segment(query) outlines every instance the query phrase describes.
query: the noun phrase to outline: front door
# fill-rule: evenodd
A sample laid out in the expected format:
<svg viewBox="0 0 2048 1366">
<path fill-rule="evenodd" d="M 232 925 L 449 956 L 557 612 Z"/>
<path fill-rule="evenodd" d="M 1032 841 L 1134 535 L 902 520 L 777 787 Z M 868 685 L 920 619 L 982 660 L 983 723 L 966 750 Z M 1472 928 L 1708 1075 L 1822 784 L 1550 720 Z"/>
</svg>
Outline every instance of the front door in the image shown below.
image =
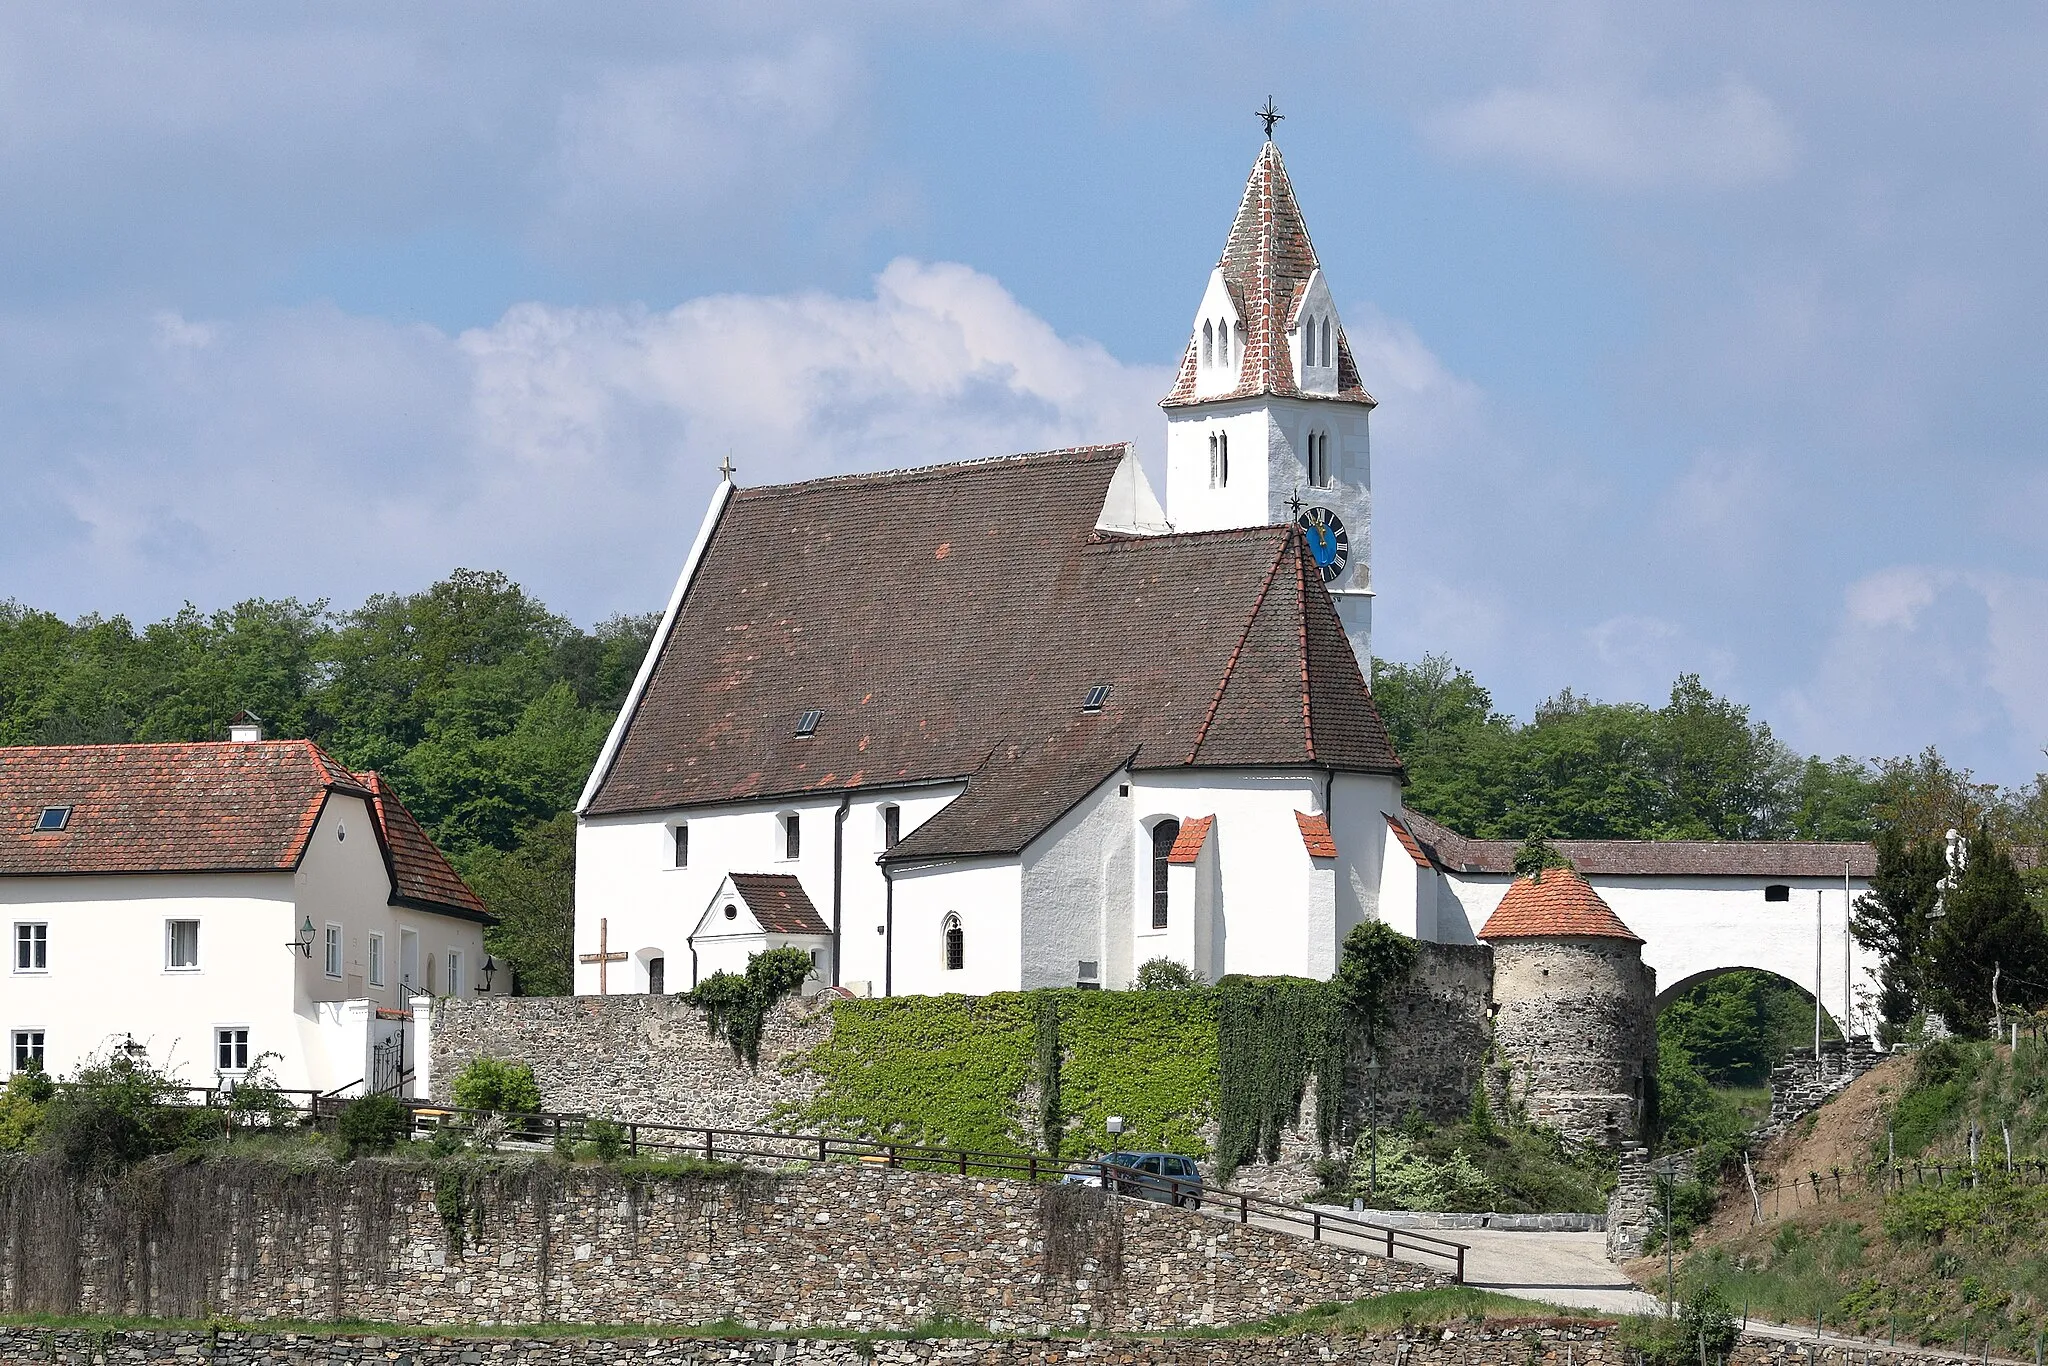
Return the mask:
<svg viewBox="0 0 2048 1366">
<path fill-rule="evenodd" d="M 650 994 L 665 994 L 665 957 L 655 956 L 648 959 L 648 990 Z"/>
</svg>

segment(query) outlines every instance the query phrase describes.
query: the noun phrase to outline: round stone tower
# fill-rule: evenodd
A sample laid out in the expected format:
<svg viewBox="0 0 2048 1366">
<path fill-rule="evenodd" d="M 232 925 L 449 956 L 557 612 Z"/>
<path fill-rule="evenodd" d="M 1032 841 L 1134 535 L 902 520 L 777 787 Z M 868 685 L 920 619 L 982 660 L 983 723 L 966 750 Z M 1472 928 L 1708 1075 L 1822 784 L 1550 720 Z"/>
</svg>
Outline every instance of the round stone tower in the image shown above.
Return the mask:
<svg viewBox="0 0 2048 1366">
<path fill-rule="evenodd" d="M 1533 1122 L 1559 1130 L 1570 1138 L 1614 1147 L 1638 1135 L 1655 1051 L 1654 972 L 1641 962 L 1642 942 L 1575 870 L 1560 868 L 1517 878 L 1478 935 L 1494 953 L 1494 1038 L 1500 1062 L 1509 1069 L 1508 1099 Z"/>
</svg>

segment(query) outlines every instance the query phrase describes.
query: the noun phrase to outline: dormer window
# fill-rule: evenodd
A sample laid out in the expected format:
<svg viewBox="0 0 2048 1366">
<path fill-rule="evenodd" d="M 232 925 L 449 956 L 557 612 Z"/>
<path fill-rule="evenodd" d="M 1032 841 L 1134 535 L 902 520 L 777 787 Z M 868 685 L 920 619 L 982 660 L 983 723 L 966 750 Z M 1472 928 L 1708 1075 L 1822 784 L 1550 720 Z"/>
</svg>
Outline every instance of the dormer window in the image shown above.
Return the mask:
<svg viewBox="0 0 2048 1366">
<path fill-rule="evenodd" d="M 66 806 L 45 806 L 40 812 L 35 828 L 38 832 L 57 832 L 66 830 L 73 808 Z"/>
</svg>

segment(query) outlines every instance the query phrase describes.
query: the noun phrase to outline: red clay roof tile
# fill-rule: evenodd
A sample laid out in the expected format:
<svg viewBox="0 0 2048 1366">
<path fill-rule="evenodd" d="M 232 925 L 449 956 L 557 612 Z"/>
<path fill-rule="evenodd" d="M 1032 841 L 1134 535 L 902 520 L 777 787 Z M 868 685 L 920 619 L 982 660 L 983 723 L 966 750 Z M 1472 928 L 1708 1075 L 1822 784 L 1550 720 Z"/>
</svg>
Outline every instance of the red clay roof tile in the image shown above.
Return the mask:
<svg viewBox="0 0 2048 1366">
<path fill-rule="evenodd" d="M 1386 815 L 1385 819 L 1396 838 L 1417 866 L 1426 869 L 1434 868 L 1431 860 L 1410 831 L 1400 820 L 1391 815 Z"/>
<path fill-rule="evenodd" d="M 796 876 L 787 874 L 735 874 L 730 875 L 735 889 L 748 906 L 763 929 L 771 933 L 807 935 L 829 935 L 830 931 Z"/>
<path fill-rule="evenodd" d="M 1325 815 L 1304 813 L 1297 810 L 1294 814 L 1306 849 L 1311 858 L 1336 858 L 1338 852 Z"/>
<path fill-rule="evenodd" d="M 1168 855 L 1168 863 L 1176 865 L 1191 865 L 1196 863 L 1216 818 L 1211 816 L 1189 817 L 1182 822 L 1176 839 Z"/>
<path fill-rule="evenodd" d="M 1552 868 L 1539 875 L 1517 877 L 1478 935 L 1483 940 L 1535 937 L 1589 937 L 1618 938 L 1641 942 L 1582 876 L 1569 868 Z"/>
</svg>

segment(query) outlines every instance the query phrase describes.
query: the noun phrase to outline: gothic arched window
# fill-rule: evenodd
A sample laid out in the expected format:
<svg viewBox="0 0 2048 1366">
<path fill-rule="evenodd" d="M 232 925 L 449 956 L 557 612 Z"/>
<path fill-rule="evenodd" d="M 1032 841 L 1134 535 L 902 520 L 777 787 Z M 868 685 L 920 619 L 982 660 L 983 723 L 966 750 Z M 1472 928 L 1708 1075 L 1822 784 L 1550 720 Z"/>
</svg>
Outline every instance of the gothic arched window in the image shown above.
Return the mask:
<svg viewBox="0 0 2048 1366">
<path fill-rule="evenodd" d="M 1180 831 L 1180 823 L 1171 817 L 1158 822 L 1152 829 L 1152 892 L 1151 925 L 1154 930 L 1168 927 L 1168 874 L 1171 853 Z"/>
<path fill-rule="evenodd" d="M 1216 434 L 1212 432 L 1208 437 L 1209 459 L 1209 486 L 1213 489 L 1219 487 L 1219 467 L 1218 438 Z"/>
<path fill-rule="evenodd" d="M 1227 367 L 1231 362 L 1230 327 L 1228 321 L 1218 320 L 1218 362 Z"/>
<path fill-rule="evenodd" d="M 1332 345 L 1332 333 L 1331 320 L 1326 316 L 1321 322 L 1321 348 L 1322 362 L 1324 366 L 1334 365 L 1334 355 Z"/>
<path fill-rule="evenodd" d="M 943 948 L 946 971 L 956 971 L 964 969 L 964 931 L 958 914 L 948 914 L 943 923 Z"/>
<path fill-rule="evenodd" d="M 1214 339 L 1213 324 L 1205 319 L 1202 336 L 1202 351 L 1201 364 L 1205 367 L 1214 364 Z"/>
<path fill-rule="evenodd" d="M 1218 487 L 1227 487 L 1229 475 L 1229 467 L 1228 434 L 1224 432 L 1217 435 L 1218 460 L 1217 465 L 1218 476 L 1217 481 Z"/>
</svg>

